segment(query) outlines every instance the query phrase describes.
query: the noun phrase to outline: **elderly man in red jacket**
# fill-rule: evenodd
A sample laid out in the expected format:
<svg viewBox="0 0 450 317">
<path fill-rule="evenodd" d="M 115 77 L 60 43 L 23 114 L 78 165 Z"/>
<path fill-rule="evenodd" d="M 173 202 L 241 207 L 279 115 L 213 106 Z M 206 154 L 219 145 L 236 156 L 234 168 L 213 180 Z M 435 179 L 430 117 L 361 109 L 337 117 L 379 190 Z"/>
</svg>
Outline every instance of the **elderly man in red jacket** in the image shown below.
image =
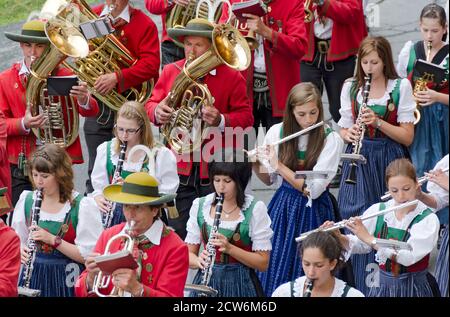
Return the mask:
<svg viewBox="0 0 450 317">
<path fill-rule="evenodd" d="M 7 140 L 6 125 L 5 117 L 2 111 L 0 109 L 0 189 L 7 187 L 7 192 L 3 193 L 3 197 L 0 193 L 0 216 L 5 222 L 7 214 L 10 210 L 11 186 L 11 178 L 9 165 L 7 153 L 7 148 L 6 144 Z"/>
<path fill-rule="evenodd" d="M 142 11 L 133 7 L 129 4 L 129 0 L 105 0 L 105 3 L 93 8 L 94 12 L 102 17 L 109 14 L 113 20 L 114 34 L 118 39 L 130 52 L 133 57 L 137 59 L 136 63 L 127 68 L 124 67 L 119 70 L 99 76 L 94 85 L 95 90 L 99 93 L 103 95 L 107 94 L 114 89 L 125 95 L 130 88 L 140 89 L 141 84 L 152 79 L 156 82 L 159 73 L 160 63 L 160 52 L 158 34 L 157 28 L 154 22 Z M 104 142 L 112 139 L 113 135 L 112 131 L 115 121 L 116 112 L 111 109 L 101 102 L 99 102 L 100 110 L 97 118 L 90 118 L 85 121 L 84 128 L 89 155 L 89 159 L 88 174 L 90 175 L 93 168 L 97 152 L 97 147 Z M 87 192 L 92 192 L 93 190 L 90 180 L 86 182 Z"/>
<path fill-rule="evenodd" d="M 20 34 L 5 32 L 5 36 L 14 41 L 20 42 L 20 46 L 23 53 L 23 60 L 12 65 L 12 67 L 0 73 L 0 109 L 6 117 L 8 158 L 11 171 L 12 183 L 12 202 L 14 206 L 22 191 L 32 189 L 28 176 L 19 166 L 35 149 L 39 142 L 30 129 L 43 127 L 47 119 L 43 114 L 32 116 L 27 106 L 25 98 L 26 94 L 26 82 L 30 75 L 30 71 L 33 61 L 38 60 L 48 46 L 48 40 L 44 31 L 45 23 L 39 20 L 32 20 L 24 24 Z M 90 97 L 86 83 L 81 83 L 77 86 L 72 86 L 71 95 L 75 97 L 75 105 L 79 113 L 83 116 L 95 116 L 98 111 L 98 105 L 94 98 Z M 80 140 L 78 136 L 75 141 L 66 149 L 75 164 L 83 164 L 83 159 Z M 53 70 L 53 75 L 66 76 L 72 73 L 67 69 L 59 67 Z M 66 104 L 62 101 L 63 113 Z"/>
<path fill-rule="evenodd" d="M 258 128 L 260 124 L 268 130 L 274 124 L 281 122 L 283 116 L 286 100 L 289 92 L 292 87 L 300 82 L 300 61 L 306 52 L 307 42 L 304 19 L 304 1 L 280 0 L 265 1 L 268 14 L 262 17 L 251 14 L 243 14 L 247 24 L 247 30 L 255 32 L 259 47 L 254 50 L 252 65 L 244 72 L 247 79 L 247 86 L 249 97 L 253 100 L 254 128 Z M 221 21 L 228 19 L 228 10 L 224 10 Z M 244 0 L 232 0 L 231 3 L 241 2 Z"/>
<path fill-rule="evenodd" d="M 300 69 L 302 82 L 313 82 L 322 92 L 325 85 L 329 102 L 329 110 L 335 123 L 339 122 L 340 96 L 342 86 L 345 80 L 353 76 L 358 48 L 362 40 L 367 36 L 367 32 L 361 0 L 312 0 L 307 10 L 310 12 L 311 21 L 306 24 L 308 39 L 308 46 L 307 51 L 302 60 Z"/>
<path fill-rule="evenodd" d="M 176 204 L 180 217 L 173 219 L 169 219 L 169 225 L 173 227 L 183 240 L 186 235 L 186 224 L 189 217 L 189 211 L 194 199 L 209 194 L 212 190 L 208 176 L 207 163 L 213 152 L 220 152 L 229 142 L 231 146 L 241 146 L 228 138 L 224 139 L 229 130 L 235 131 L 238 127 L 241 132 L 253 124 L 252 110 L 246 92 L 245 80 L 240 72 L 225 65 L 220 65 L 200 78 L 199 82 L 206 84 L 213 98 L 213 105 L 201 109 L 201 119 L 214 129 L 220 136 L 203 143 L 199 160 L 197 155 L 178 155 L 177 160 L 178 173 L 180 178 L 180 185 L 177 192 Z M 170 119 L 174 110 L 168 106 L 168 95 L 176 78 L 186 63 L 186 58 L 165 67 L 154 89 L 151 97 L 145 106 L 150 119 L 154 124 L 161 125 L 166 124 Z M 186 56 L 192 55 L 195 59 L 210 49 L 212 44 L 211 39 L 214 26 L 205 19 L 193 19 L 183 28 L 168 29 L 168 34 L 184 44 Z M 217 144 L 218 147 L 208 147 L 212 144 Z M 233 138 L 234 131 L 229 135 Z"/>
</svg>

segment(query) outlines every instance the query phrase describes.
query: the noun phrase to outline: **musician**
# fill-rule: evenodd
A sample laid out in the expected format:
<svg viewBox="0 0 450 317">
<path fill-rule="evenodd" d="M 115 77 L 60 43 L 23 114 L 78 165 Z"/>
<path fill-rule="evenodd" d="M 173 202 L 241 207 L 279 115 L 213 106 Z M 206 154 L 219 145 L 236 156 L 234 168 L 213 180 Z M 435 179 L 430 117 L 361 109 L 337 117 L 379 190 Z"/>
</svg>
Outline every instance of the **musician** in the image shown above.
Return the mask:
<svg viewBox="0 0 450 317">
<path fill-rule="evenodd" d="M 428 62 L 447 68 L 446 81 L 439 83 L 432 82 L 427 85 L 428 89 L 415 92 L 415 100 L 419 103 L 420 107 L 421 118 L 415 127 L 415 135 L 413 143 L 409 147 L 413 164 L 417 169 L 418 174 L 422 175 L 433 168 L 436 163 L 445 155 L 449 152 L 449 113 L 448 109 L 449 101 L 448 73 L 449 65 L 449 45 L 445 43 L 447 36 L 447 18 L 444 8 L 435 3 L 430 3 L 423 8 L 420 17 L 420 28 L 422 36 L 422 40 L 415 43 L 408 41 L 404 46 L 399 55 L 398 59 L 397 70 L 400 76 L 409 78 L 414 88 L 419 75 L 415 73 L 413 67 L 416 59 L 427 60 L 427 42 L 431 42 L 431 49 Z"/>
<path fill-rule="evenodd" d="M 362 146 L 359 154 L 363 155 L 368 162 L 364 164 L 358 163 L 356 170 L 356 184 L 350 184 L 345 181 L 349 178 L 350 165 L 348 161 L 343 163 L 342 174 L 338 196 L 338 205 L 342 217 L 346 219 L 352 216 L 359 216 L 385 193 L 387 189 L 384 180 L 384 171 L 389 163 L 397 158 L 410 157 L 407 148 L 412 142 L 414 135 L 414 114 L 415 104 L 412 94 L 412 89 L 407 79 L 399 79 L 393 61 L 391 47 L 388 41 L 382 37 L 368 37 L 362 42 L 358 53 L 359 59 L 355 76 L 344 83 L 341 95 L 341 118 L 338 123 L 341 128 L 340 134 L 347 144 L 346 153 L 351 153 L 353 149 L 353 142 L 358 142 L 362 137 Z M 368 292 L 365 281 L 368 272 L 366 265 L 373 262 L 373 255 L 357 255 L 352 257 L 352 264 L 355 277 L 356 288 L 361 291 L 367 296 Z M 367 105 L 360 114 L 363 98 L 364 76 L 372 75 L 370 90 Z M 364 135 L 359 134 L 359 121 L 366 126 Z"/>
<path fill-rule="evenodd" d="M 100 210 L 104 213 L 109 211 L 111 204 L 103 197 L 103 189 L 110 184 L 113 179 L 118 163 L 120 152 L 120 144 L 126 142 L 126 149 L 123 166 L 120 176 L 117 182 L 122 182 L 125 177 L 134 172 L 146 171 L 150 173 L 150 164 L 154 164 L 154 174 L 159 183 L 159 190 L 164 193 L 171 194 L 175 194 L 179 184 L 179 180 L 176 168 L 176 159 L 174 154 L 170 150 L 156 142 L 153 137 L 149 119 L 142 104 L 132 101 L 123 104 L 118 112 L 114 132 L 115 137 L 112 140 L 105 142 L 98 146 L 96 159 L 91 176 L 94 191 L 92 195 L 96 201 Z M 155 158 L 147 158 L 144 152 L 137 152 L 132 159 L 132 163 L 128 161 L 128 154 L 133 147 L 139 144 L 144 145 L 154 152 Z M 116 207 L 111 225 L 115 225 L 125 221 L 122 211 L 122 204 L 116 204 Z"/>
<path fill-rule="evenodd" d="M 245 80 L 239 72 L 221 64 L 199 80 L 206 84 L 214 100 L 213 107 L 203 107 L 201 111 L 202 120 L 212 127 L 213 132 L 225 136 L 225 128 L 234 128 L 238 127 L 244 129 L 253 125 L 252 111 L 246 93 Z M 177 164 L 180 183 L 177 193 L 176 206 L 180 216 L 175 219 L 169 219 L 169 225 L 184 239 L 186 235 L 186 225 L 189 215 L 189 211 L 195 198 L 207 195 L 212 192 L 208 176 L 207 163 L 213 147 L 195 155 L 195 162 L 193 155 L 177 156 Z M 151 122 L 157 125 L 163 125 L 169 121 L 174 110 L 167 105 L 167 98 L 175 79 L 186 63 L 186 58 L 175 63 L 167 65 L 163 70 L 150 99 L 145 106 Z M 210 49 L 212 44 L 211 40 L 213 25 L 205 19 L 194 19 L 189 21 L 185 28 L 168 29 L 169 36 L 183 42 L 186 56 L 192 55 L 197 58 Z M 226 140 L 213 139 L 203 142 L 203 149 L 207 143 L 216 144 L 215 152 L 224 147 Z"/>
<path fill-rule="evenodd" d="M 314 83 L 322 93 L 325 85 L 329 103 L 329 111 L 336 124 L 340 118 L 339 110 L 341 106 L 340 101 L 340 93 L 345 80 L 353 76 L 356 63 L 356 54 L 360 44 L 367 35 L 367 30 L 365 22 L 362 1 L 358 0 L 341 0 L 337 1 L 325 0 L 304 1 L 311 15 L 311 22 L 305 22 L 309 45 L 300 65 L 301 81 Z"/>
<path fill-rule="evenodd" d="M 30 288 L 41 290 L 41 297 L 64 297 L 73 296 L 75 280 L 81 272 L 84 259 L 91 251 L 102 230 L 100 214 L 93 198 L 85 197 L 74 190 L 73 175 L 71 160 L 65 150 L 55 144 L 47 144 L 34 152 L 31 158 L 29 168 L 30 172 L 29 176 L 35 189 L 43 189 L 43 198 L 37 227 L 30 227 L 32 214 L 36 197 L 36 191 L 24 191 L 21 195 L 13 213 L 12 226 L 19 236 L 21 243 L 21 260 L 24 265 L 29 257 L 27 242 L 29 236 L 37 242 L 36 257 L 32 274 Z M 19 285 L 23 286 L 22 274 Z"/>
<path fill-rule="evenodd" d="M 12 181 L 12 201 L 13 207 L 17 202 L 22 191 L 32 189 L 27 173 L 19 168 L 19 160 L 23 155 L 26 160 L 39 143 L 31 129 L 41 127 L 47 122 L 44 114 L 32 116 L 26 105 L 26 83 L 30 75 L 32 63 L 42 55 L 49 43 L 44 30 L 45 22 L 38 20 L 32 20 L 23 25 L 20 34 L 5 32 L 6 37 L 19 43 L 23 54 L 23 60 L 12 65 L 12 67 L 0 73 L 0 109 L 6 117 L 7 136 L 7 149 Z M 83 117 L 94 116 L 98 113 L 98 105 L 94 98 L 90 98 L 86 83 L 82 83 L 72 87 L 71 95 L 75 97 L 77 110 Z M 83 164 L 82 148 L 78 136 L 73 144 L 66 149 L 74 164 Z M 63 76 L 72 75 L 68 69 L 59 67 L 53 71 L 54 75 Z M 66 103 L 62 103 L 63 109 Z"/>
<path fill-rule="evenodd" d="M 440 219 L 441 227 L 444 223 L 444 228 L 438 256 L 436 262 L 435 276 L 442 296 L 449 297 L 449 290 L 448 286 L 449 278 L 448 274 L 449 260 L 449 244 L 448 240 L 449 230 L 448 220 L 449 188 L 449 179 L 448 172 L 444 173 L 442 170 L 449 167 L 449 154 L 442 158 L 430 172 L 425 174 L 428 178 L 427 188 L 428 194 L 422 192 L 419 187 L 417 198 L 430 207 L 437 211 L 437 218 L 446 218 L 447 222 L 444 222 Z"/>
<path fill-rule="evenodd" d="M 8 189 L 5 195 L 6 198 L 9 202 L 11 198 L 11 177 L 8 159 L 7 152 L 7 146 L 6 141 L 7 143 L 6 122 L 5 117 L 2 111 L 0 109 L 0 188 L 7 187 Z M 0 218 L 6 221 L 7 214 L 6 213 Z M 1 209 L 0 212 L 1 215 Z"/>
<path fill-rule="evenodd" d="M 189 0 L 145 0 L 145 5 L 147 9 L 151 14 L 160 15 L 162 23 L 161 55 L 161 66 L 162 68 L 166 65 L 177 61 L 184 58 L 184 49 L 173 42 L 173 40 L 167 35 L 166 24 L 166 20 L 167 16 L 172 8 L 176 5 L 185 7 L 189 2 Z"/>
<path fill-rule="evenodd" d="M 110 295 L 113 285 L 122 289 L 135 297 L 182 297 L 187 275 L 189 263 L 187 247 L 179 237 L 159 219 L 162 205 L 174 199 L 175 194 L 163 194 L 158 192 L 158 182 L 153 176 L 143 172 L 137 172 L 126 177 L 123 184 L 110 185 L 104 189 L 104 196 L 111 201 L 124 204 L 124 214 L 127 222 L 117 225 L 105 230 L 98 240 L 93 253 L 86 259 L 86 269 L 78 279 L 76 289 L 76 296 L 88 296 L 93 285 L 94 277 L 98 274 L 99 270 L 94 260 L 95 256 L 105 253 L 105 247 L 110 238 L 119 233 L 124 233 L 128 231 L 130 221 L 136 221 L 131 233 L 132 237 L 138 240 L 134 244 L 134 250 L 139 249 L 139 269 L 135 270 L 127 269 L 118 269 L 113 272 L 110 285 L 102 293 Z M 113 253 L 118 251 L 122 245 L 118 243 L 112 243 L 109 251 Z"/>
<path fill-rule="evenodd" d="M 20 240 L 14 230 L 6 225 L 2 219 L 0 219 L 0 297 L 14 297 L 18 295 L 17 289 L 19 273 L 20 273 Z"/>
<path fill-rule="evenodd" d="M 379 285 L 370 288 L 368 297 L 423 297 L 440 296 L 435 279 L 428 271 L 430 254 L 438 241 L 439 221 L 436 215 L 424 203 L 420 202 L 418 204 L 365 220 L 364 223 L 358 218 L 351 217 L 346 226 L 354 235 L 342 235 L 336 230 L 336 234 L 341 240 L 348 252 L 347 256 L 353 253 L 368 253 L 375 249 L 376 259 L 379 265 Z M 393 199 L 385 203 L 377 203 L 373 205 L 364 212 L 363 218 L 374 213 L 415 199 L 419 187 L 414 167 L 408 159 L 398 159 L 391 162 L 386 170 L 386 182 Z M 399 240 L 407 243 L 413 248 L 409 250 L 405 249 L 395 250 L 390 247 L 382 247 L 376 244 L 375 238 Z M 324 224 L 325 229 L 330 224 Z"/>
<path fill-rule="evenodd" d="M 259 280 L 254 270 L 263 271 L 267 269 L 271 247 L 271 239 L 273 232 L 270 227 L 271 221 L 267 213 L 267 208 L 264 203 L 244 192 L 250 180 L 252 172 L 251 163 L 235 153 L 225 154 L 224 161 L 220 160 L 209 163 L 209 176 L 216 192 L 194 200 L 187 225 L 187 235 L 185 241 L 188 245 L 190 253 L 190 269 L 200 269 L 194 279 L 193 284 L 202 284 L 203 274 L 202 270 L 209 265 L 208 252 L 206 248 L 207 243 L 211 243 L 216 249 L 216 254 L 210 281 L 208 285 L 218 291 L 217 297 L 247 297 L 264 296 Z M 217 206 L 215 199 L 220 194 L 224 195 L 223 205 L 218 232 L 215 236 L 210 236 Z M 199 254 L 200 244 L 205 248 Z"/>
<path fill-rule="evenodd" d="M 306 297 L 306 292 L 307 280 L 312 281 L 312 289 L 309 297 L 365 297 L 361 292 L 350 286 L 343 281 L 335 277 L 337 270 L 345 264 L 343 253 L 344 249 L 339 240 L 331 233 L 318 231 L 320 232 L 311 233 L 301 244 L 299 253 L 302 260 L 302 265 L 305 275 L 283 284 L 278 287 L 271 296 L 274 297 Z"/>
<path fill-rule="evenodd" d="M 109 14 L 113 19 L 113 26 L 115 30 L 113 34 L 131 53 L 138 60 L 135 64 L 128 68 L 123 68 L 113 73 L 109 73 L 99 76 L 94 85 L 94 89 L 99 93 L 104 95 L 110 92 L 114 89 L 119 93 L 126 95 L 127 91 L 132 88 L 139 89 L 141 84 L 152 79 L 156 82 L 159 73 L 160 59 L 158 32 L 156 25 L 145 13 L 129 4 L 129 0 L 105 0 L 105 3 L 93 8 L 93 11 L 101 17 Z M 110 140 L 113 136 L 113 129 L 116 113 L 104 104 L 99 102 L 100 110 L 97 117 L 85 120 L 84 129 L 89 155 L 89 161 L 88 174 L 91 175 L 95 160 L 97 147 L 104 142 Z M 89 193 L 93 191 L 90 177 L 86 182 L 87 192 Z M 109 12 L 109 5 L 114 4 L 114 9 Z"/>
<path fill-rule="evenodd" d="M 244 73 L 247 80 L 248 97 L 253 101 L 254 128 L 257 129 L 260 125 L 268 130 L 273 125 L 282 121 L 286 99 L 292 87 L 300 81 L 300 67 L 299 62 L 307 51 L 307 37 L 304 20 L 304 10 L 302 1 L 280 0 L 263 1 L 267 3 L 268 12 L 263 18 L 250 14 L 243 14 L 247 19 L 248 30 L 256 32 L 259 46 L 254 52 L 252 65 Z M 226 20 L 229 13 L 225 10 L 220 20 Z M 229 3 L 241 2 L 243 0 L 233 0 Z"/>
<path fill-rule="evenodd" d="M 268 207 L 268 211 L 272 221 L 272 227 L 274 234 L 272 241 L 273 246 L 268 271 L 259 275 L 265 292 L 269 297 L 279 285 L 297 278 L 302 272 L 300 260 L 294 238 L 301 233 L 318 227 L 322 221 L 335 219 L 333 206 L 327 186 L 336 173 L 339 161 L 339 156 L 343 148 L 343 142 L 339 135 L 327 126 L 321 126 L 308 133 L 276 146 L 271 145 L 282 138 L 309 127 L 323 120 L 323 107 L 319 90 L 311 83 L 299 83 L 292 88 L 287 100 L 283 122 L 275 125 L 269 130 L 264 140 L 264 145 L 257 150 L 257 162 L 252 166 L 255 173 L 265 184 L 270 185 L 275 182 L 279 186 Z M 314 178 L 307 180 L 295 178 L 295 172 L 300 170 L 317 171 L 327 171 L 331 173 L 325 178 Z"/>
</svg>

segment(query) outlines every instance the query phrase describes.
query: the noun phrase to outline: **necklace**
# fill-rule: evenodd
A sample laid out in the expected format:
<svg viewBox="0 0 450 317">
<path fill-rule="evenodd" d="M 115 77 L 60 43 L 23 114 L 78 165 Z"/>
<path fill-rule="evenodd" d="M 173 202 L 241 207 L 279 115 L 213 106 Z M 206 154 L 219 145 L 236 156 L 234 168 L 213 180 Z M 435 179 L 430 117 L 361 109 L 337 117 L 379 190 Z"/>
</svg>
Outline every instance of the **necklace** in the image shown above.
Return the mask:
<svg viewBox="0 0 450 317">
<path fill-rule="evenodd" d="M 238 208 L 237 204 L 231 211 L 228 211 L 228 212 L 223 209 L 222 210 L 222 211 L 227 219 L 230 217 L 230 213 L 231 214 Z"/>
</svg>

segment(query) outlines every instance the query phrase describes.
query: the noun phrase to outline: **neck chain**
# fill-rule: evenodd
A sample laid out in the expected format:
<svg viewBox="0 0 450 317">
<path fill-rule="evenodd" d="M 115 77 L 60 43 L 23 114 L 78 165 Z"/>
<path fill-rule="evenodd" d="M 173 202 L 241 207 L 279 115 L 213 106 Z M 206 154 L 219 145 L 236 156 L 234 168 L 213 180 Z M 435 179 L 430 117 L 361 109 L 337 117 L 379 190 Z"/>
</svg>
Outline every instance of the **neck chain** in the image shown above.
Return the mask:
<svg viewBox="0 0 450 317">
<path fill-rule="evenodd" d="M 226 209 L 222 209 L 223 214 L 224 212 L 225 218 L 229 218 L 232 213 L 238 208 L 237 204 L 232 210 L 227 212 L 227 211 L 224 210 Z"/>
</svg>

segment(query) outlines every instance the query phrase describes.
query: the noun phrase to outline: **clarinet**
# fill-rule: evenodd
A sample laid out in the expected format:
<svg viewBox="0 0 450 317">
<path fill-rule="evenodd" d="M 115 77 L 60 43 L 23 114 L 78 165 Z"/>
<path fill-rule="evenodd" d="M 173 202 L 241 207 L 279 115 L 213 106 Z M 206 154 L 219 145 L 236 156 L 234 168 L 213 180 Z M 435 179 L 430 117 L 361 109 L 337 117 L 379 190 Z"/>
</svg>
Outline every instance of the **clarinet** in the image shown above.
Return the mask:
<svg viewBox="0 0 450 317">
<path fill-rule="evenodd" d="M 307 280 L 305 284 L 306 286 L 303 296 L 304 297 L 311 297 L 312 292 L 314 284 L 314 280 L 308 279 Z"/>
<path fill-rule="evenodd" d="M 34 297 L 40 295 L 40 291 L 30 289 L 31 280 L 37 249 L 37 243 L 32 237 L 33 232 L 37 229 L 30 229 L 27 241 L 28 254 L 28 258 L 23 268 L 24 271 L 23 276 L 23 287 L 19 287 L 19 295 L 30 296 Z M 31 212 L 31 226 L 37 226 L 39 221 L 40 213 L 41 206 L 43 198 L 43 188 L 38 188 L 36 192 L 36 198 L 34 203 L 34 207 Z"/>
<path fill-rule="evenodd" d="M 113 176 L 111 184 L 113 184 L 117 182 L 117 180 L 121 175 L 122 170 L 125 159 L 125 157 L 127 146 L 127 141 L 125 141 L 120 144 L 120 151 L 117 165 L 115 170 Z M 114 214 L 114 212 L 116 205 L 115 203 L 111 203 L 111 206 L 107 212 L 103 214 L 103 225 L 105 229 L 110 227 L 111 225 Z"/>
<path fill-rule="evenodd" d="M 213 268 L 216 256 L 216 248 L 211 242 L 212 239 L 217 232 L 218 232 L 224 197 L 223 193 L 216 197 L 217 201 L 215 211 L 215 215 L 213 225 L 211 229 L 206 247 L 209 255 L 207 259 L 207 263 L 205 267 L 202 272 L 203 276 L 202 277 L 202 285 L 208 286 L 212 273 L 212 268 Z"/>
<path fill-rule="evenodd" d="M 362 121 L 363 110 L 367 108 L 367 104 L 368 102 L 372 78 L 372 74 L 368 74 L 368 76 L 365 76 L 365 82 L 363 90 L 363 102 L 359 111 L 358 116 L 355 123 L 359 126 L 359 138 L 353 144 L 353 150 L 352 155 L 359 155 L 362 146 L 362 142 L 365 134 L 366 126 Z M 356 172 L 357 164 L 355 160 L 352 160 L 349 165 L 350 169 L 349 172 L 348 177 L 345 182 L 352 185 L 356 184 Z"/>
</svg>

